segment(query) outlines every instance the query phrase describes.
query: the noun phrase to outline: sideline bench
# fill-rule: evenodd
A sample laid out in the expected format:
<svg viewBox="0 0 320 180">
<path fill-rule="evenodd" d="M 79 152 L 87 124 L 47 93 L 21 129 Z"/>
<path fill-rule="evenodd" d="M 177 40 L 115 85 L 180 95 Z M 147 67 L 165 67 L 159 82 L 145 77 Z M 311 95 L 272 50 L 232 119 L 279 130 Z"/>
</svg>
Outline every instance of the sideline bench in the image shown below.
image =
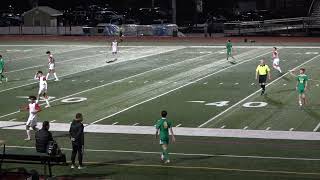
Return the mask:
<svg viewBox="0 0 320 180">
<path fill-rule="evenodd" d="M 2 148 L 4 148 L 3 153 L 0 154 L 0 156 L 1 164 L 7 163 L 22 164 L 37 164 L 44 165 L 44 172 L 46 172 L 47 167 L 49 171 L 49 177 L 52 177 L 52 166 L 57 165 L 62 165 L 67 166 L 66 157 L 64 154 L 57 156 L 51 156 L 45 153 L 36 153 L 38 152 L 32 153 L 23 154 L 21 153 L 6 153 L 5 150 L 5 146 Z M 0 171 L 2 171 L 2 169 L 0 169 Z M 0 168 L 1 168 L 1 165 L 0 164 Z"/>
</svg>

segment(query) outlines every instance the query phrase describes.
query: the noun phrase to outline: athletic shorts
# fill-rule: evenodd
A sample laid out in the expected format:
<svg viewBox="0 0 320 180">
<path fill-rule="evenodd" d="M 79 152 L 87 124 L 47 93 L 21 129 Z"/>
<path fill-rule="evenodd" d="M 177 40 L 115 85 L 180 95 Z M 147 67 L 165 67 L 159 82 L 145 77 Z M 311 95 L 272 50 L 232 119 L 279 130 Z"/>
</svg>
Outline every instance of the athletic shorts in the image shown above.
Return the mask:
<svg viewBox="0 0 320 180">
<path fill-rule="evenodd" d="M 227 50 L 227 54 L 229 57 L 232 53 L 232 51 L 231 50 Z"/>
<path fill-rule="evenodd" d="M 299 87 L 298 86 L 298 90 L 297 90 L 299 94 L 303 94 L 305 92 L 305 88 Z"/>
<path fill-rule="evenodd" d="M 40 95 L 41 94 L 47 93 L 47 88 L 39 88 L 38 94 Z"/>
<path fill-rule="evenodd" d="M 28 126 L 32 127 L 37 126 L 37 116 L 36 116 L 32 118 L 29 118 L 26 124 Z"/>
<path fill-rule="evenodd" d="M 279 58 L 275 58 L 273 61 L 273 66 L 279 66 L 279 62 L 280 62 Z"/>
<path fill-rule="evenodd" d="M 160 139 L 159 145 L 160 143 L 160 145 L 169 144 L 169 140 L 168 139 L 164 140 L 165 139 Z"/>
<path fill-rule="evenodd" d="M 49 64 L 49 70 L 54 70 L 55 68 L 55 64 Z"/>
<path fill-rule="evenodd" d="M 259 83 L 262 84 L 266 83 L 267 79 L 267 75 L 259 75 Z"/>
</svg>

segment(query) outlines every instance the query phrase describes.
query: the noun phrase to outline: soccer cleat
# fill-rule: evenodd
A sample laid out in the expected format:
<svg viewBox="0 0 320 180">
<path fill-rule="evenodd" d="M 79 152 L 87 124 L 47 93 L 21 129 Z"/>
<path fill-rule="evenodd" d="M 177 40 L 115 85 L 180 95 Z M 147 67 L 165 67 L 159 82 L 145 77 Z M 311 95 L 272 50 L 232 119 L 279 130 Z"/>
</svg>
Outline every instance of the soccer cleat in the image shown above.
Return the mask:
<svg viewBox="0 0 320 180">
<path fill-rule="evenodd" d="M 84 166 L 80 166 L 79 164 L 78 169 L 80 170 L 86 168 Z"/>
<path fill-rule="evenodd" d="M 75 165 L 73 163 L 70 168 L 73 169 L 75 168 Z"/>
<path fill-rule="evenodd" d="M 167 164 L 170 163 L 170 160 L 167 160 L 163 163 Z"/>
</svg>

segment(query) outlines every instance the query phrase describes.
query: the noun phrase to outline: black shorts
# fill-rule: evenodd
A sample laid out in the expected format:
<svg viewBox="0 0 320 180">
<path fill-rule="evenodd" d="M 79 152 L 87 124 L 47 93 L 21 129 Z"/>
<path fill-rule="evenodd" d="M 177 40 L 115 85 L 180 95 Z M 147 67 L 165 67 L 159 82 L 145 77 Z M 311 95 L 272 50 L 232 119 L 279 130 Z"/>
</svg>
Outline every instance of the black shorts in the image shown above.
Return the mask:
<svg viewBox="0 0 320 180">
<path fill-rule="evenodd" d="M 259 83 L 261 84 L 265 84 L 267 80 L 267 75 L 259 75 Z"/>
</svg>

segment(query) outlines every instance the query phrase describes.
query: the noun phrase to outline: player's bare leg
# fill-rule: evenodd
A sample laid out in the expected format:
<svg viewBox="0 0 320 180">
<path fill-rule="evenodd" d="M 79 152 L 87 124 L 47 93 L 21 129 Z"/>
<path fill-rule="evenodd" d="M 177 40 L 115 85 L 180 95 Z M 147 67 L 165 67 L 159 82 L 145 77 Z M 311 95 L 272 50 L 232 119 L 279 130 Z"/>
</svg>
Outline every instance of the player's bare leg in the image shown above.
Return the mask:
<svg viewBox="0 0 320 180">
<path fill-rule="evenodd" d="M 168 145 L 167 144 L 163 144 L 162 146 L 163 152 L 161 156 L 161 159 L 165 161 L 163 162 L 167 164 L 168 163 L 170 163 L 168 151 Z"/>
<path fill-rule="evenodd" d="M 45 108 L 49 108 L 50 107 L 50 103 L 49 103 L 47 94 L 45 92 L 43 96 L 45 100 L 47 105 L 46 104 Z"/>
<path fill-rule="evenodd" d="M 273 64 L 273 68 L 277 70 L 277 72 L 278 70 L 281 75 L 282 73 L 282 71 L 279 65 Z"/>
<path fill-rule="evenodd" d="M 31 137 L 30 126 L 26 125 L 26 130 L 27 138 L 23 139 L 27 141 L 31 140 Z"/>
</svg>

